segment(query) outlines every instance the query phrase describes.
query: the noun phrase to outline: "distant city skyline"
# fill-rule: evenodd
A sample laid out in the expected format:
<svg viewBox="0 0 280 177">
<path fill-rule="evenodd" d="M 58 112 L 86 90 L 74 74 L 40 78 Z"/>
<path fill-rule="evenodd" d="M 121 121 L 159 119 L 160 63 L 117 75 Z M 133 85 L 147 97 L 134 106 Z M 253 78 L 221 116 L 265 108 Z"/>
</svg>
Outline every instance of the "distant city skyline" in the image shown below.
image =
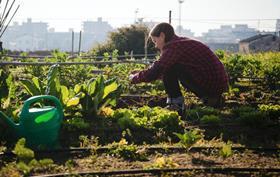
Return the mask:
<svg viewBox="0 0 280 177">
<path fill-rule="evenodd" d="M 73 28 L 76 32 L 82 29 L 82 21 L 96 21 L 98 17 L 102 17 L 103 20 L 106 21 L 115 28 L 134 23 L 136 19 L 141 18 L 145 21 L 163 22 L 162 21 L 168 22 L 168 11 L 172 10 L 172 24 L 175 28 L 179 23 L 179 5 L 178 0 L 154 0 L 150 1 L 146 0 L 101 0 L 82 0 L 78 1 L 64 0 L 50 0 L 46 1 L 30 0 L 17 0 L 21 7 L 12 22 L 27 22 L 27 18 L 31 18 L 35 22 L 44 22 L 48 23 L 49 28 L 55 28 L 56 31 L 68 31 L 69 28 Z M 185 0 L 181 5 L 181 24 L 186 29 L 190 29 L 196 36 L 200 36 L 203 32 L 207 32 L 209 29 L 218 28 L 222 25 L 247 24 L 251 27 L 256 28 L 262 31 L 274 31 L 276 20 L 280 18 L 280 0 Z"/>
<path fill-rule="evenodd" d="M 87 21 L 83 22 L 82 33 L 71 30 L 64 32 L 57 32 L 53 29 L 48 28 L 47 22 L 33 22 L 30 17 L 26 22 L 11 25 L 5 34 L 2 39 L 5 49 L 29 51 L 48 50 L 58 49 L 64 51 L 76 50 L 89 51 L 95 44 L 104 42 L 107 40 L 108 32 L 114 30 L 110 24 L 106 21 L 103 21 L 101 17 L 94 21 Z M 194 36 L 194 33 L 187 29 L 182 29 L 182 27 L 180 32 L 178 26 L 175 30 L 182 36 L 194 38 L 208 44 L 211 49 L 214 50 L 220 49 L 229 50 L 234 52 L 238 51 L 238 45 L 239 41 L 249 38 L 258 34 L 267 35 L 279 35 L 278 33 L 270 32 L 265 32 L 259 33 L 255 28 L 251 28 L 246 25 L 237 24 L 233 26 L 229 25 L 224 25 L 217 29 L 211 29 L 200 37 Z M 152 27 L 154 23 L 141 22 L 148 27 Z M 280 27 L 280 20 L 277 21 L 277 26 Z M 280 31 L 278 27 L 276 31 Z M 79 47 L 77 44 L 79 42 Z"/>
</svg>

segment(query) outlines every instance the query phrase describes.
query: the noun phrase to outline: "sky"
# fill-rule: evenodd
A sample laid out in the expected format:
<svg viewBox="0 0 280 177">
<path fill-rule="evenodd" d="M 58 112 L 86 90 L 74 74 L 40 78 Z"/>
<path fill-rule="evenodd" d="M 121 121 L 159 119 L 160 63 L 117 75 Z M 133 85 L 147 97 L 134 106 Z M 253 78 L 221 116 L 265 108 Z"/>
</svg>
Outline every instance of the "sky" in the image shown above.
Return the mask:
<svg viewBox="0 0 280 177">
<path fill-rule="evenodd" d="M 55 28 L 55 31 L 68 31 L 70 27 L 77 31 L 82 30 L 82 21 L 92 20 L 96 21 L 98 17 L 101 17 L 115 28 L 134 23 L 135 19 L 142 18 L 146 21 L 163 22 L 168 22 L 169 11 L 172 10 L 172 18 L 171 23 L 175 28 L 179 23 L 179 4 L 178 0 L 75 0 L 16 0 L 15 5 L 20 4 L 20 7 L 12 22 L 26 22 L 28 18 L 32 18 L 32 22 L 47 22 L 50 28 Z M 222 25 L 247 24 L 251 27 L 257 28 L 261 30 L 271 31 L 275 30 L 275 19 L 280 19 L 280 0 L 185 0 L 181 5 L 181 23 L 184 28 L 189 29 L 198 36 L 212 28 L 218 28 Z M 1 4 L 3 6 L 3 1 L 3 0 Z M 2 12 L 3 7 L 1 7 Z"/>
</svg>

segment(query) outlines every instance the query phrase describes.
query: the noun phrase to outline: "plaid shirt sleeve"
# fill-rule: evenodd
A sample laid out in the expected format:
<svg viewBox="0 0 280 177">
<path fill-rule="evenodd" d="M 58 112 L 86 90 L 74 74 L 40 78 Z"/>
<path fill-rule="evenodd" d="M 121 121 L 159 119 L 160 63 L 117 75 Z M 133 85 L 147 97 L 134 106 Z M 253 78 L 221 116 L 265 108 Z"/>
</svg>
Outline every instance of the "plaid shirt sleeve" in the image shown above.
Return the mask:
<svg viewBox="0 0 280 177">
<path fill-rule="evenodd" d="M 150 82 L 159 79 L 169 68 L 171 66 L 175 63 L 177 58 L 176 53 L 173 49 L 169 48 L 164 50 L 163 51 L 159 60 L 154 62 L 149 68 L 138 73 L 133 77 L 132 82 L 134 84 L 142 82 Z"/>
</svg>

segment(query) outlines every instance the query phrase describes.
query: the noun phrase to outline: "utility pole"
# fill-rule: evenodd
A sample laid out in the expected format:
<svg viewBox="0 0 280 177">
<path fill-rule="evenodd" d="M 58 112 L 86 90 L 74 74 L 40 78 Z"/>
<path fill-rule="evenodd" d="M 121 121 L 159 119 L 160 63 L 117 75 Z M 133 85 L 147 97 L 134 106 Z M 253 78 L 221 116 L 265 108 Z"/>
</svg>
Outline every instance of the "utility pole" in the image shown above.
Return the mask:
<svg viewBox="0 0 280 177">
<path fill-rule="evenodd" d="M 79 36 L 79 44 L 78 55 L 80 56 L 81 49 L 81 45 L 82 35 L 82 31 L 80 31 Z"/>
<path fill-rule="evenodd" d="M 260 27 L 260 19 L 258 19 L 258 28 L 257 26 L 259 33 L 260 34 L 261 34 Z"/>
<path fill-rule="evenodd" d="M 171 24 L 172 11 L 170 9 L 169 12 L 169 24 Z"/>
<path fill-rule="evenodd" d="M 72 30 L 72 40 L 71 53 L 72 57 L 74 54 L 74 30 Z"/>
<path fill-rule="evenodd" d="M 181 22 L 181 6 L 184 1 L 185 0 L 178 0 L 179 4 L 179 36 L 181 33 L 181 27 L 182 29 Z"/>
<path fill-rule="evenodd" d="M 139 11 L 139 9 L 137 7 L 135 11 L 135 16 L 134 23 L 137 24 L 137 15 Z"/>
</svg>

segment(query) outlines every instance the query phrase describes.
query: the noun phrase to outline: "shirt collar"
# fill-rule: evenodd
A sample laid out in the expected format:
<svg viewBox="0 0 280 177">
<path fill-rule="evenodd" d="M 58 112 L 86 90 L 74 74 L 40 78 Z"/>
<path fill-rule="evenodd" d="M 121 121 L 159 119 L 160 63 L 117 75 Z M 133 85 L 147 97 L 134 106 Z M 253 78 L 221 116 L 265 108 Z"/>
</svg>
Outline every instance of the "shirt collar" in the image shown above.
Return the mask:
<svg viewBox="0 0 280 177">
<path fill-rule="evenodd" d="M 180 37 L 175 34 L 174 34 L 170 41 L 166 43 L 163 47 L 163 49 L 171 43 L 179 39 Z"/>
</svg>

